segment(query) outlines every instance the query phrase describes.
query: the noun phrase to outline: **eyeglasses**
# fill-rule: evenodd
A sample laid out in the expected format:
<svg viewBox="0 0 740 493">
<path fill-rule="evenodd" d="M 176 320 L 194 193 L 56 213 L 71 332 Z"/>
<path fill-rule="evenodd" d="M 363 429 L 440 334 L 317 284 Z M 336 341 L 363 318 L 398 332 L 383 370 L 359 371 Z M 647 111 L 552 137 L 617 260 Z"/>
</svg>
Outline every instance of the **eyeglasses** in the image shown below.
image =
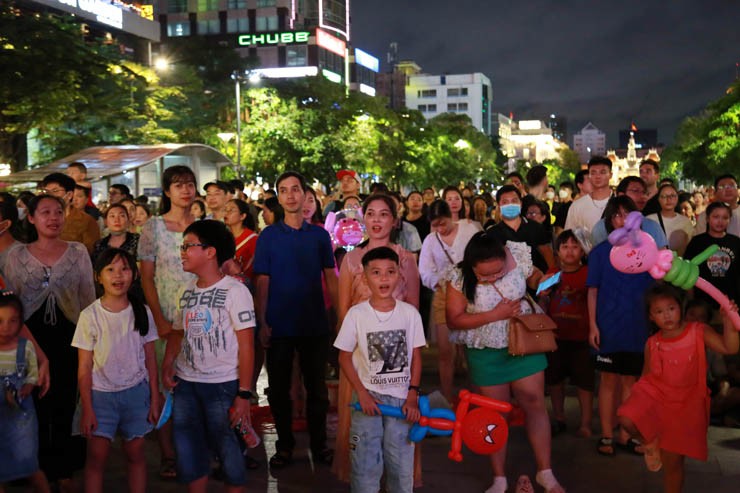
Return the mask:
<svg viewBox="0 0 740 493">
<path fill-rule="evenodd" d="M 66 189 L 58 187 L 60 188 L 48 189 L 41 189 L 37 191 L 41 194 L 50 195 L 54 195 L 61 192 L 62 193 L 66 193 Z"/>
<path fill-rule="evenodd" d="M 664 195 L 660 195 L 659 198 L 661 199 L 668 200 L 677 199 L 678 195 L 676 194 L 668 194 Z"/>
<path fill-rule="evenodd" d="M 737 185 L 735 184 L 727 184 L 723 185 L 719 185 L 715 188 L 718 190 L 732 190 L 737 189 Z"/>
<path fill-rule="evenodd" d="M 201 247 L 205 248 L 210 247 L 210 245 L 203 243 L 183 243 L 180 247 L 180 251 L 184 253 L 188 251 L 189 248 L 194 247 Z"/>
<path fill-rule="evenodd" d="M 234 208 L 225 208 L 224 210 L 224 214 L 230 214 L 235 212 L 239 212 L 239 210 Z"/>
</svg>

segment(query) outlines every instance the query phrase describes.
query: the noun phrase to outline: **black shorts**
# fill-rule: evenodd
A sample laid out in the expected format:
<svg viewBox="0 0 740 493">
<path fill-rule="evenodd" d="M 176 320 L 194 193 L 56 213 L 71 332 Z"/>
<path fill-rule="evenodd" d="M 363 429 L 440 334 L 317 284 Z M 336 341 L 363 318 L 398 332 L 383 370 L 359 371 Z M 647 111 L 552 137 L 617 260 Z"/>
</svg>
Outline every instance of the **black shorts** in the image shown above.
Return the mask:
<svg viewBox="0 0 740 493">
<path fill-rule="evenodd" d="M 608 372 L 626 376 L 634 376 L 638 377 L 642 374 L 644 361 L 644 352 L 616 352 L 614 353 L 605 353 L 597 354 L 595 364 L 596 369 L 603 372 Z"/>
<path fill-rule="evenodd" d="M 570 383 L 583 390 L 593 392 L 595 387 L 595 374 L 594 359 L 588 343 L 584 341 L 572 341 L 557 339 L 558 350 L 550 353 L 546 353 L 548 364 L 545 374 L 546 385 L 557 385 L 569 378 Z"/>
</svg>

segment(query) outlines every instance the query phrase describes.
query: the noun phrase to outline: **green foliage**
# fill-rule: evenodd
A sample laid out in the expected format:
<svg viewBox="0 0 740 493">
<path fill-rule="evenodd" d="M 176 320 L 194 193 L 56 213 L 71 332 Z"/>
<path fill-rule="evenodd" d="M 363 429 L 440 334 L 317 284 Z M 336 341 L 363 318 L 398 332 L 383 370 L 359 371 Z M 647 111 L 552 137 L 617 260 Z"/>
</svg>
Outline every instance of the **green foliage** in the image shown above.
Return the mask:
<svg viewBox="0 0 740 493">
<path fill-rule="evenodd" d="M 662 157 L 664 161 L 673 164 L 675 168 L 680 169 L 683 177 L 702 183 L 710 183 L 715 176 L 726 173 L 740 174 L 740 82 L 735 82 L 728 90 L 725 96 L 711 103 L 698 115 L 689 117 L 684 120 L 677 131 L 674 144 L 665 151 Z"/>
</svg>

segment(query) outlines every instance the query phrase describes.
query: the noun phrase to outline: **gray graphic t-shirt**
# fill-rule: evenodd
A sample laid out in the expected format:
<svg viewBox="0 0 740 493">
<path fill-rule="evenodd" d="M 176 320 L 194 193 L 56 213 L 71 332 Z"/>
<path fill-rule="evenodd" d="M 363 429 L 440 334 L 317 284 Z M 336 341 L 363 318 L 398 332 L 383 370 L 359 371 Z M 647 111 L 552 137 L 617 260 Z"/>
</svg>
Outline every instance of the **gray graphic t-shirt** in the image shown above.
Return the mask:
<svg viewBox="0 0 740 493">
<path fill-rule="evenodd" d="M 425 346 L 425 341 L 421 319 L 417 310 L 410 304 L 397 300 L 396 305 L 392 312 L 376 312 L 368 301 L 357 304 L 348 311 L 334 345 L 338 349 L 353 353 L 353 364 L 364 386 L 371 391 L 403 399 L 407 396 L 411 370 L 410 366 L 413 348 Z"/>
<path fill-rule="evenodd" d="M 227 276 L 208 288 L 197 288 L 195 280 L 190 282 L 180 297 L 178 310 L 173 326 L 173 330 L 185 330 L 181 350 L 176 360 L 177 376 L 190 382 L 219 383 L 238 379 L 238 355 L 239 351 L 236 332 L 255 327 L 255 316 L 252 296 L 246 287 L 233 277 Z"/>
</svg>

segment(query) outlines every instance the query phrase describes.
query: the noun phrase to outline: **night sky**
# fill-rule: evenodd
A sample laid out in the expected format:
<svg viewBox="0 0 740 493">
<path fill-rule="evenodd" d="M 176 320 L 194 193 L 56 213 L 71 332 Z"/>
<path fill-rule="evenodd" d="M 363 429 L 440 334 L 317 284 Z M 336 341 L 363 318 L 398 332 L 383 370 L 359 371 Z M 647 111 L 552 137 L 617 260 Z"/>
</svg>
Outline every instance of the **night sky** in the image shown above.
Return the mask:
<svg viewBox="0 0 740 493">
<path fill-rule="evenodd" d="M 659 142 L 670 143 L 681 120 L 686 116 L 697 113 L 710 101 L 720 97 L 735 78 L 736 62 L 740 62 L 740 3 L 734 0 L 614 0 L 526 0 L 519 2 L 489 0 L 353 0 L 352 5 L 352 44 L 381 58 L 381 70 L 387 71 L 386 56 L 389 43 L 398 42 L 399 59 L 412 59 L 429 74 L 482 72 L 493 81 L 493 113 L 514 114 L 515 119 L 546 118 L 551 112 L 568 118 L 569 143 L 572 147 L 572 135 L 590 121 L 607 134 L 607 146 L 618 146 L 617 131 L 628 127 L 633 118 L 638 127 L 658 129 Z"/>
</svg>

